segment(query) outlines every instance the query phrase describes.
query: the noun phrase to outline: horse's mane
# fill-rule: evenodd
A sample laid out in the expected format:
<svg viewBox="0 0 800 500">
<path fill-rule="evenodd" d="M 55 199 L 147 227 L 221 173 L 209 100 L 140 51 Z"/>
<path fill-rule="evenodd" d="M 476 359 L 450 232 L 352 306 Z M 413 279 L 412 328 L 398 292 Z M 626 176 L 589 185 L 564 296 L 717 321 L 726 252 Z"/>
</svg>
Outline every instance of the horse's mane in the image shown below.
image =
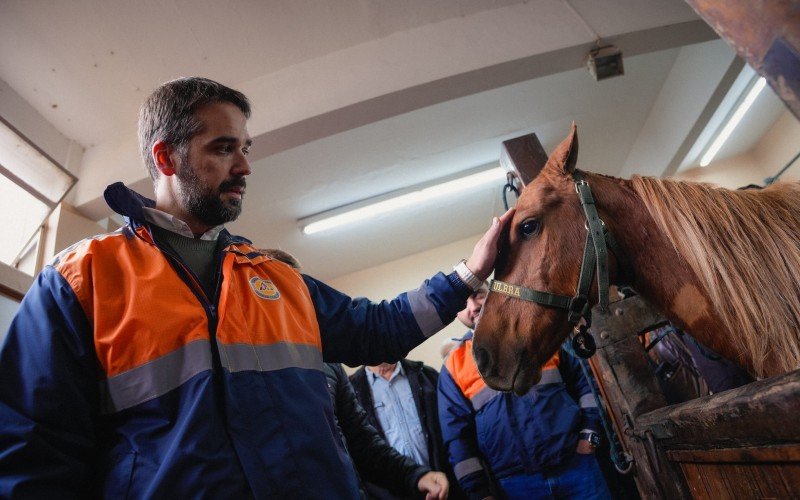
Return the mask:
<svg viewBox="0 0 800 500">
<path fill-rule="evenodd" d="M 658 227 L 668 238 L 699 278 L 737 348 L 752 355 L 754 372 L 764 377 L 767 357 L 780 363 L 781 370 L 787 372 L 800 367 L 800 183 L 779 183 L 762 190 L 728 190 L 708 185 L 634 176 L 632 186 Z"/>
</svg>

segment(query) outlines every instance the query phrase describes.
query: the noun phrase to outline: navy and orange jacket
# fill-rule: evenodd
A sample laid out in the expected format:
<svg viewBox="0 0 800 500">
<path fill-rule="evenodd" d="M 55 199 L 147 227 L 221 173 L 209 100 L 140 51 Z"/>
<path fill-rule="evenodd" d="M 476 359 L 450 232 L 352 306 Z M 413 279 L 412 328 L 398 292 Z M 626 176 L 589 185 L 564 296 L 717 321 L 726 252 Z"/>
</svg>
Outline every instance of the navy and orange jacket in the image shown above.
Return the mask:
<svg viewBox="0 0 800 500">
<path fill-rule="evenodd" d="M 358 482 L 337 435 L 322 362 L 373 363 L 396 360 L 455 317 L 470 291 L 453 275 L 437 274 L 418 289 L 379 304 L 351 298 L 256 251 L 247 240 L 224 232 L 216 297 L 206 297 L 193 274 L 178 259 L 156 245 L 141 210 L 153 203 L 118 183 L 105 190 L 107 203 L 130 222 L 117 232 L 85 240 L 62 252 L 38 277 L 20 305 L 0 353 L 0 497 L 50 498 L 103 496 L 109 498 L 358 498 Z"/>
<path fill-rule="evenodd" d="M 585 428 L 599 432 L 600 422 L 596 403 L 576 358 L 562 349 L 544 365 L 540 382 L 523 396 L 496 391 L 487 386 L 480 375 L 472 355 L 472 332 L 468 332 L 458 347 L 449 353 L 439 377 L 439 413 L 444 441 L 458 481 L 470 498 L 482 498 L 492 495 L 497 495 L 495 481 L 513 475 L 545 470 L 565 462 L 575 453 L 579 432 Z"/>
</svg>

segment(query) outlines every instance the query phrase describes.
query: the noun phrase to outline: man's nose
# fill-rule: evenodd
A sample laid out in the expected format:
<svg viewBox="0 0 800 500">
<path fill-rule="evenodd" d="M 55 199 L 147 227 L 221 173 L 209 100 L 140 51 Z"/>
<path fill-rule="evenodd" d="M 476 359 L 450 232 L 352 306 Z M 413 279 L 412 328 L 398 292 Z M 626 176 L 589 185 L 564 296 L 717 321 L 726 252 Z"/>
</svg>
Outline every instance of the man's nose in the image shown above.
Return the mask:
<svg viewBox="0 0 800 500">
<path fill-rule="evenodd" d="M 240 152 L 239 158 L 235 165 L 234 164 L 233 172 L 235 175 L 243 177 L 251 174 L 251 169 L 249 161 L 246 155 Z"/>
</svg>

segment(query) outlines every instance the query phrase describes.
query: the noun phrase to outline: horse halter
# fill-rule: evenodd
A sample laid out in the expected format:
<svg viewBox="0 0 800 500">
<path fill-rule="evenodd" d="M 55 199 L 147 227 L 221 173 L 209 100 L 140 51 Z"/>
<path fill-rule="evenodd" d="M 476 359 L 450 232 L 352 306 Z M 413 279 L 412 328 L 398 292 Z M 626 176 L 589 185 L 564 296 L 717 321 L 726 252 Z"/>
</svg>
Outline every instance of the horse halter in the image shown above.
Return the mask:
<svg viewBox="0 0 800 500">
<path fill-rule="evenodd" d="M 607 312 L 609 303 L 608 248 L 614 253 L 621 268 L 626 269 L 623 263 L 627 261 L 622 250 L 599 216 L 589 185 L 579 172 L 574 171 L 572 176 L 575 183 L 575 188 L 585 215 L 587 234 L 576 294 L 571 297 L 532 289 L 495 280 L 490 282 L 490 292 L 495 292 L 549 307 L 567 310 L 569 324 L 578 325 L 581 319 L 586 320 L 579 327 L 572 340 L 572 346 L 578 356 L 585 359 L 591 357 L 597 349 L 594 339 L 587 331 L 591 323 L 591 307 L 588 296 L 596 270 L 600 311 Z"/>
</svg>

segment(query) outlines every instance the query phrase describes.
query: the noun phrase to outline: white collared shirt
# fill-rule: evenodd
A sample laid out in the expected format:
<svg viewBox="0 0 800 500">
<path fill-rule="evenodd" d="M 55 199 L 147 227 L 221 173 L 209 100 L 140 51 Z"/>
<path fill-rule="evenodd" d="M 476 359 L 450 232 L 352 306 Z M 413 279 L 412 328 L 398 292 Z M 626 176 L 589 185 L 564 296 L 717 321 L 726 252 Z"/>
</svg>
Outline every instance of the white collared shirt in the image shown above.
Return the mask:
<svg viewBox="0 0 800 500">
<path fill-rule="evenodd" d="M 429 465 L 429 460 L 427 444 L 409 382 L 401 364 L 397 363 L 395 370 L 388 381 L 370 370 L 366 370 L 372 392 L 377 418 L 385 434 L 387 443 L 400 453 L 411 458 L 420 465 Z"/>
<path fill-rule="evenodd" d="M 147 207 L 142 207 L 144 217 L 147 221 L 160 227 L 186 237 L 191 238 L 196 238 L 187 223 L 173 215 L 155 208 Z M 206 240 L 216 240 L 225 225 L 220 225 L 212 228 L 201 235 L 199 239 Z"/>
</svg>

